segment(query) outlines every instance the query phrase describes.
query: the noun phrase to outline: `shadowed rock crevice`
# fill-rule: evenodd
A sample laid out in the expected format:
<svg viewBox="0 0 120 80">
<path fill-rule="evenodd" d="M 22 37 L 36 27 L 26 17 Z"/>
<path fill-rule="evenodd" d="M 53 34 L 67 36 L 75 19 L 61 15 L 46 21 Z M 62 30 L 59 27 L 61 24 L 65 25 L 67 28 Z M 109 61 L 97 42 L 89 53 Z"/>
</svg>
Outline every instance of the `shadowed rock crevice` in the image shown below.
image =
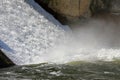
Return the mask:
<svg viewBox="0 0 120 80">
<path fill-rule="evenodd" d="M 0 49 L 0 68 L 8 67 L 16 65 L 3 53 Z"/>
<path fill-rule="evenodd" d="M 92 13 L 92 15 L 100 14 L 101 13 L 105 13 L 103 12 L 107 13 L 111 13 L 110 12 L 112 5 L 113 0 L 91 0 L 90 9 L 90 10 Z"/>
<path fill-rule="evenodd" d="M 63 23 L 61 24 L 66 24 L 67 22 L 67 18 L 63 15 L 62 15 L 58 12 L 56 12 L 52 9 L 49 7 L 48 6 L 50 1 L 48 0 L 35 0 L 36 4 L 37 3 L 48 12 L 54 16 L 58 21 L 59 19 L 59 22 Z M 47 3 L 47 1 L 48 1 L 48 2 Z"/>
</svg>

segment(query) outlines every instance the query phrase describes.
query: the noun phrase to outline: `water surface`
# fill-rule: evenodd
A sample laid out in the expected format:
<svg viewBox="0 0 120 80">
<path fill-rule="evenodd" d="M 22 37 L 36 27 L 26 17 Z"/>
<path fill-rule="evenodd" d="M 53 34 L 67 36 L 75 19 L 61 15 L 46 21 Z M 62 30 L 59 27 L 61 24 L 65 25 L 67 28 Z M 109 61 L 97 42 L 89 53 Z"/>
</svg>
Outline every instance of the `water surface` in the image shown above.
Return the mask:
<svg viewBox="0 0 120 80">
<path fill-rule="evenodd" d="M 27 66 L 16 66 L 8 68 L 2 69 L 0 71 L 0 80 L 120 80 L 120 63 L 119 61 L 109 62 L 97 62 L 91 63 L 85 62 L 81 62 L 77 61 L 79 62 L 73 62 L 66 64 L 43 64 Z"/>
</svg>

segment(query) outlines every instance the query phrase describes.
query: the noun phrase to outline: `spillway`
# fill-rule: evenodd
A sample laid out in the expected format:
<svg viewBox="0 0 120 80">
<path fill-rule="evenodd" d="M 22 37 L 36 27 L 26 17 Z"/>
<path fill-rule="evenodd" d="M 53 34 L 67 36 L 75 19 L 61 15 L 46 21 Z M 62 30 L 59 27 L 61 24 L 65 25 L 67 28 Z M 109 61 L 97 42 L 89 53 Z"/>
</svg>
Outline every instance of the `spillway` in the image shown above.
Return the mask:
<svg viewBox="0 0 120 80">
<path fill-rule="evenodd" d="M 88 23 L 87 22 L 85 26 L 78 25 L 78 26 L 82 26 L 74 32 L 76 34 L 68 33 L 72 31 L 66 26 L 61 25 L 53 16 L 48 13 L 32 0 L 0 0 L 1 1 L 0 6 L 0 48 L 8 58 L 12 61 L 17 65 L 37 64 L 42 63 L 48 62 L 59 63 L 65 63 L 75 61 L 100 61 L 98 60 L 107 61 L 111 61 L 115 59 L 119 59 L 120 57 L 120 50 L 119 48 L 120 44 L 120 40 L 119 36 L 120 32 L 120 28 L 116 26 L 111 26 L 111 24 L 106 23 L 99 21 L 95 21 Z"/>
<path fill-rule="evenodd" d="M 55 45 L 57 41 L 58 41 L 64 37 L 65 33 L 65 26 L 63 29 L 63 26 L 49 14 L 44 10 L 36 3 L 35 4 L 34 0 L 0 0 L 0 39 L 0 48 L 15 64 L 19 65 L 30 64 L 34 64 L 38 63 L 45 62 L 45 61 L 42 56 L 42 55 L 46 54 L 47 49 L 48 49 Z"/>
</svg>

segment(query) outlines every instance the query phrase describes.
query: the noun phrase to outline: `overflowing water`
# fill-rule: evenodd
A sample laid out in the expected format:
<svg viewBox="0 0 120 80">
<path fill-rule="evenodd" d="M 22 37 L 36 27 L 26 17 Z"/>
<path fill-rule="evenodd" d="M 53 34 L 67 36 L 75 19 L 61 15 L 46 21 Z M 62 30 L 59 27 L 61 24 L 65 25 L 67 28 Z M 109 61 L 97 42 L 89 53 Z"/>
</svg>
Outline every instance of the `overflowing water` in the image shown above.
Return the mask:
<svg viewBox="0 0 120 80">
<path fill-rule="evenodd" d="M 120 80 L 120 61 L 119 63 L 120 55 L 120 37 L 119 39 L 120 31 L 120 26 L 113 23 L 99 20 L 92 20 L 88 22 L 83 23 L 85 24 L 74 25 L 74 27 L 79 27 L 72 31 L 66 26 L 62 25 L 49 14 L 45 11 L 38 5 L 33 1 L 35 0 L 0 0 L 0 48 L 15 64 L 20 65 L 24 65 L 22 66 L 16 66 L 8 68 L 0 69 L 0 80 Z M 24 66 L 27 64 L 36 64 L 38 65 L 36 65 Z M 41 62 L 43 64 L 37 64 Z"/>
<path fill-rule="evenodd" d="M 2 50 L 14 63 L 18 65 L 31 64 L 35 64 L 47 62 L 50 63 L 67 63 L 73 61 L 111 61 L 120 58 L 120 48 L 119 50 L 120 44 L 120 40 L 119 36 L 120 32 L 119 33 L 120 28 L 114 24 L 112 23 L 108 23 L 103 21 L 95 20 L 85 23 L 85 25 L 76 25 L 81 27 L 76 29 L 73 33 L 69 33 L 70 29 L 65 26 L 62 25 L 49 14 L 45 11 L 37 4 L 32 0 L 1 0 L 0 7 L 0 32 L 1 36 L 0 37 L 0 47 Z"/>
<path fill-rule="evenodd" d="M 35 0 L 0 0 L 0 39 L 0 47 L 5 54 L 16 64 L 18 65 L 31 64 L 35 64 L 43 62 L 46 62 L 45 58 L 49 56 L 47 56 L 43 57 L 47 50 L 53 46 L 62 39 L 63 40 L 64 40 L 65 30 L 65 26 L 63 30 L 63 26 L 49 14 L 45 11 L 38 5 L 33 1 Z"/>
</svg>

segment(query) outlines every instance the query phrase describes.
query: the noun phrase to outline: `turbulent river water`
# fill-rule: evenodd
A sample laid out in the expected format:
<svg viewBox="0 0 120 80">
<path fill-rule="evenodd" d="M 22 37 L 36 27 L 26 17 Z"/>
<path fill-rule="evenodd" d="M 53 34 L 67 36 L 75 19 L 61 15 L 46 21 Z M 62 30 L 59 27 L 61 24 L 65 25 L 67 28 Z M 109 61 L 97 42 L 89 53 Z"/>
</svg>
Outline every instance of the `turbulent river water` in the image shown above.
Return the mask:
<svg viewBox="0 0 120 80">
<path fill-rule="evenodd" d="M 16 66 L 8 68 L 2 69 L 0 69 L 0 80 L 120 80 L 120 62 L 118 61 L 114 61 L 116 62 L 97 62 L 93 63 L 83 62 L 73 62 L 66 64 L 42 64 L 27 66 Z"/>
</svg>

